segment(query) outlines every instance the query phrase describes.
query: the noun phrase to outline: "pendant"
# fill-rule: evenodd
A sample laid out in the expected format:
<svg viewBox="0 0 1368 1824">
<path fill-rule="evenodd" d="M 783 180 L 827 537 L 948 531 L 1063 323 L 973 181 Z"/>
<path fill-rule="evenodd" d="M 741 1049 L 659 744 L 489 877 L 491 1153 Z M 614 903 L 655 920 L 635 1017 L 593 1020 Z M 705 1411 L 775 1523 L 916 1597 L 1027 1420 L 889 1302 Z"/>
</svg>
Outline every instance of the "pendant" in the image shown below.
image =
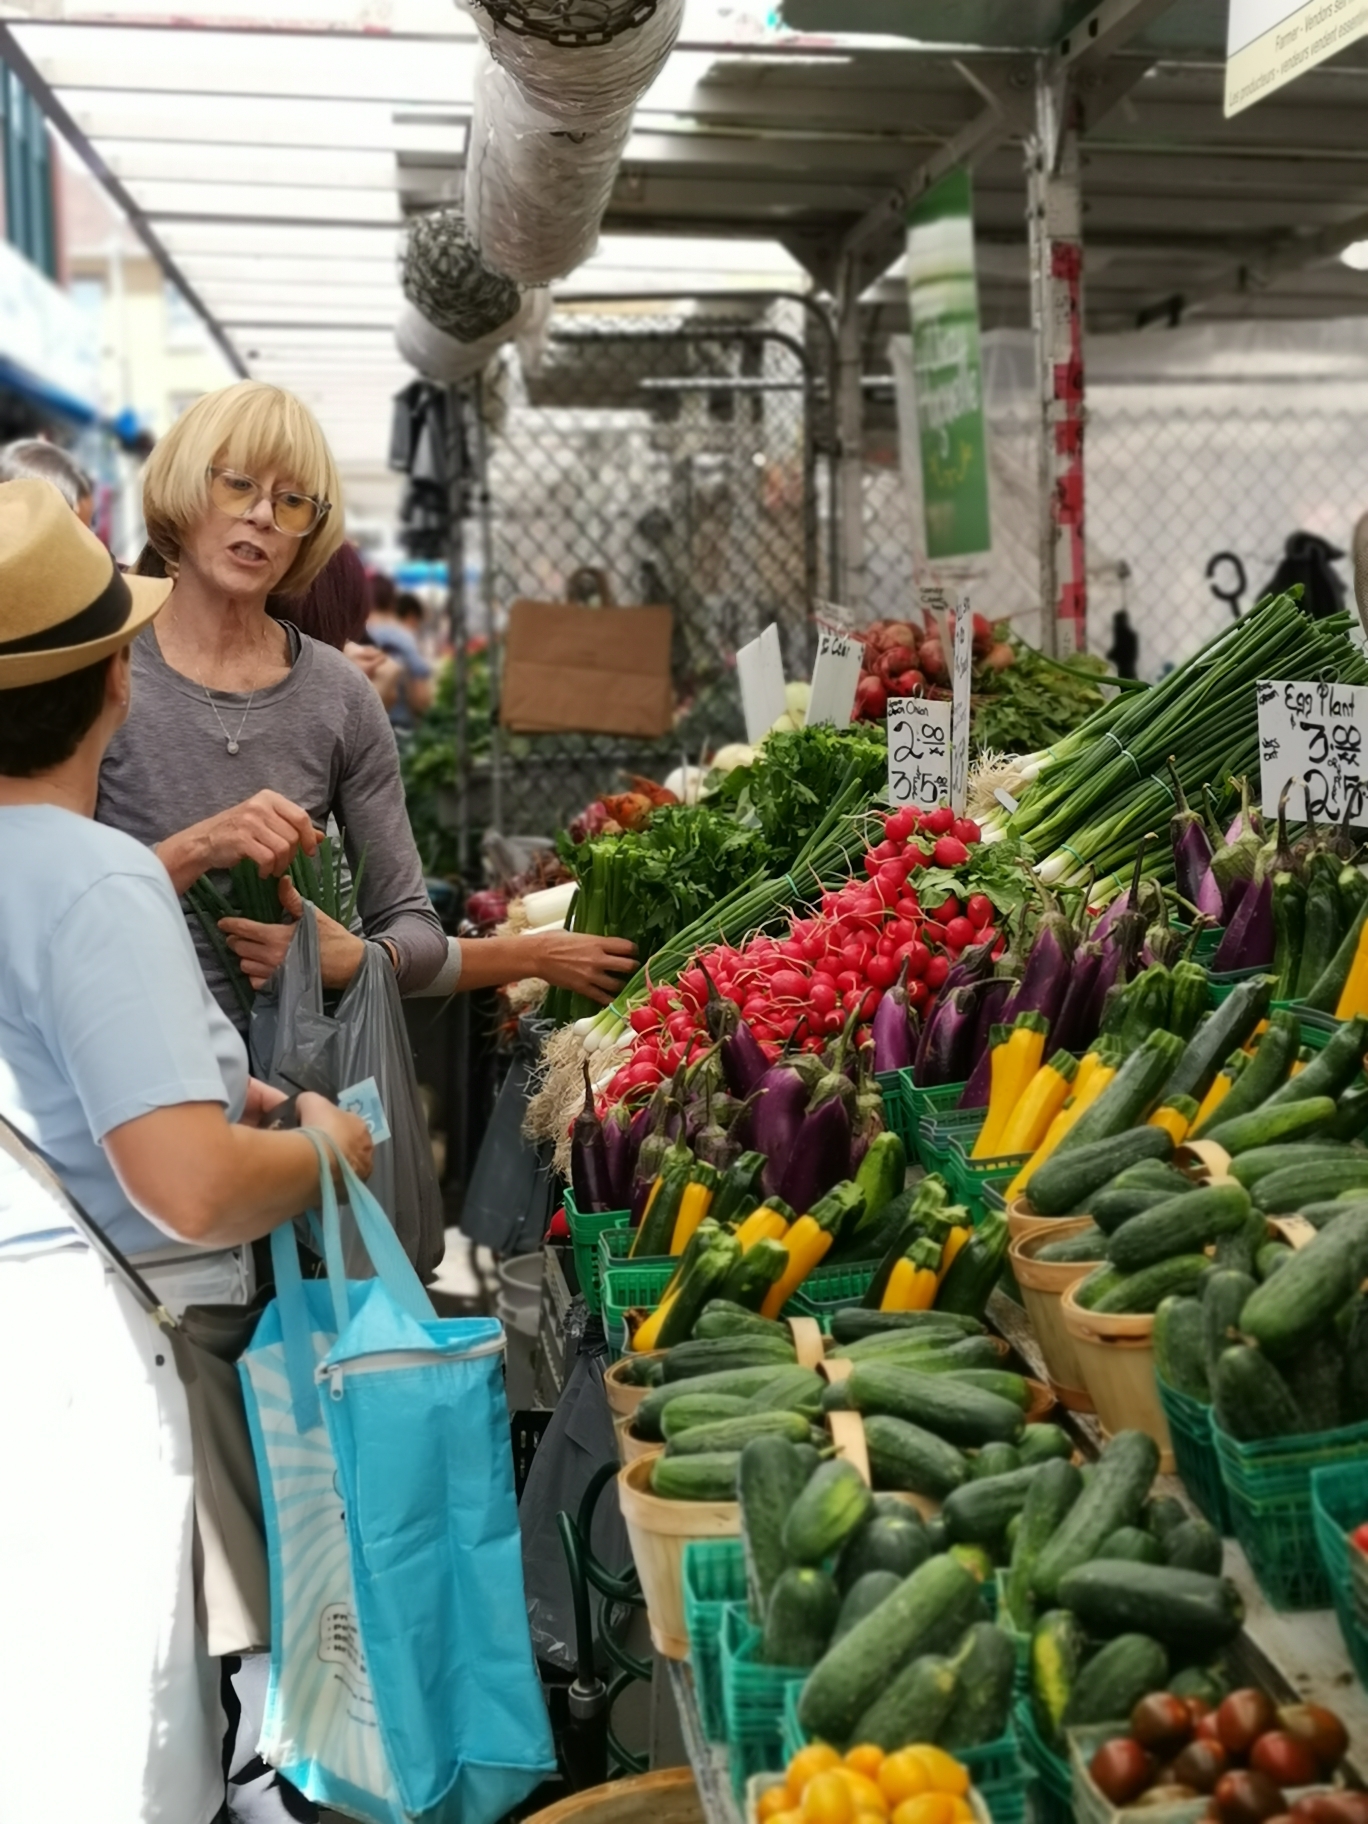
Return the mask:
<svg viewBox="0 0 1368 1824">
<path fill-rule="evenodd" d="M 229 755 L 236 755 L 239 751 L 239 743 L 235 740 L 230 740 L 227 744 L 227 751 Z"/>
</svg>

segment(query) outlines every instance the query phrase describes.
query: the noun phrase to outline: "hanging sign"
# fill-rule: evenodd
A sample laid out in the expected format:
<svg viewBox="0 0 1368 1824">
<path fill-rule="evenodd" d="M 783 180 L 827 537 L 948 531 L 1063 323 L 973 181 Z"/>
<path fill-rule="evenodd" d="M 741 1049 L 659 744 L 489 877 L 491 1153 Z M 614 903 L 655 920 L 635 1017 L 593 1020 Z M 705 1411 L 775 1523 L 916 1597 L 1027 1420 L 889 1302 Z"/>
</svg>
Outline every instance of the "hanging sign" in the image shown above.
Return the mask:
<svg viewBox="0 0 1368 1824">
<path fill-rule="evenodd" d="M 808 726 L 820 724 L 844 727 L 851 723 L 864 655 L 864 643 L 855 636 L 827 628 L 819 628 L 817 652 L 811 683 L 811 690 L 806 720 Z"/>
<path fill-rule="evenodd" d="M 1337 823 L 1347 815 L 1353 828 L 1368 828 L 1368 687 L 1322 682 L 1259 682 L 1257 686 L 1262 808 L 1265 818 L 1275 818 L 1282 790 L 1290 778 L 1294 783 L 1286 807 L 1291 820 L 1305 822 L 1308 808 L 1318 823 Z"/>
<path fill-rule="evenodd" d="M 772 621 L 755 640 L 738 649 L 736 662 L 748 743 L 757 745 L 787 710 L 782 657 L 777 626 Z"/>
<path fill-rule="evenodd" d="M 952 785 L 951 703 L 918 697 L 890 698 L 887 707 L 888 760 L 888 802 L 897 809 L 906 806 L 921 810 L 931 810 L 950 801 Z"/>
<path fill-rule="evenodd" d="M 969 599 L 966 595 L 957 603 L 952 664 L 952 739 L 950 804 L 957 817 L 963 817 L 967 806 L 973 647 L 973 621 Z"/>
<path fill-rule="evenodd" d="M 991 539 L 977 285 L 975 269 L 971 178 L 966 169 L 955 169 L 909 210 L 907 267 L 927 552 L 931 560 L 982 553 L 990 549 Z"/>
<path fill-rule="evenodd" d="M 1224 112 L 1230 118 L 1368 34 L 1368 0 L 1229 0 Z"/>
</svg>

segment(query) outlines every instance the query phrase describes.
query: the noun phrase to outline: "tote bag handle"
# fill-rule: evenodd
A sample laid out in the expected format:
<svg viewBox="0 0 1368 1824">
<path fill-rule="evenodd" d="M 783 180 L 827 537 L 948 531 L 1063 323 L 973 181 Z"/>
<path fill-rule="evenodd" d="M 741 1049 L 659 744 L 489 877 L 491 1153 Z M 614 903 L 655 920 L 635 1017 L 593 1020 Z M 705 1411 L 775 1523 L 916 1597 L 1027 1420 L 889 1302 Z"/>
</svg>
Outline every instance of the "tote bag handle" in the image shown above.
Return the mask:
<svg viewBox="0 0 1368 1824">
<path fill-rule="evenodd" d="M 398 1240 L 383 1209 L 328 1138 L 318 1129 L 302 1128 L 319 1155 L 324 1260 L 333 1307 L 335 1334 L 341 1334 L 351 1318 L 350 1299 L 342 1246 L 338 1198 L 330 1165 L 336 1157 L 361 1242 L 380 1282 L 402 1310 L 422 1323 L 437 1317 L 429 1297 Z M 271 1232 L 271 1247 L 285 1358 L 297 1428 L 302 1432 L 318 1428 L 323 1422 L 315 1373 L 313 1323 L 308 1310 L 293 1224 L 286 1222 Z"/>
</svg>

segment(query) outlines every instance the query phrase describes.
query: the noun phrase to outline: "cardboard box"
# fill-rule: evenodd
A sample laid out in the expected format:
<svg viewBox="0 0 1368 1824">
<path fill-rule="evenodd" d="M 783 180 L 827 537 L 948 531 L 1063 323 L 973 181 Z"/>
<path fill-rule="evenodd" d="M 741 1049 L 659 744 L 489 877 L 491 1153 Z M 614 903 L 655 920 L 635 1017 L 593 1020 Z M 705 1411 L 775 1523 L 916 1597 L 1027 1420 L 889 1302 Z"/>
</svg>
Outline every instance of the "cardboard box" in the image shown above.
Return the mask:
<svg viewBox="0 0 1368 1824">
<path fill-rule="evenodd" d="M 504 647 L 501 704 L 501 725 L 516 733 L 580 732 L 651 739 L 668 735 L 673 725 L 673 695 L 670 672 L 673 612 L 666 607 L 593 608 L 519 600 L 512 605 Z"/>
</svg>

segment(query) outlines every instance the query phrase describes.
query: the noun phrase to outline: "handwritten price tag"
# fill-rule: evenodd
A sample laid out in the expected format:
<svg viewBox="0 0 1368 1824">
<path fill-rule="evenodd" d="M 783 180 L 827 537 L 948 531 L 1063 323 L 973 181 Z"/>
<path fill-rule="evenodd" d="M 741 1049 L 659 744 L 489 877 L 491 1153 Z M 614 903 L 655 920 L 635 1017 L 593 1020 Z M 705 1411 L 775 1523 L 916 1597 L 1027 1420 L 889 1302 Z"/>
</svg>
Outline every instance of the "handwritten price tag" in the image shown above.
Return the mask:
<svg viewBox="0 0 1368 1824">
<path fill-rule="evenodd" d="M 1296 781 L 1288 798 L 1288 816 L 1295 821 L 1305 821 L 1308 809 L 1319 823 L 1339 823 L 1347 813 L 1353 828 L 1368 826 L 1368 688 L 1333 683 L 1260 681 L 1256 686 L 1260 749 L 1262 810 L 1266 818 L 1276 816 L 1279 797 L 1289 779 Z"/>
<path fill-rule="evenodd" d="M 855 637 L 823 628 L 819 632 L 817 653 L 812 676 L 810 700 L 806 719 L 809 726 L 823 724 L 844 727 L 851 721 L 864 655 L 864 643 Z"/>
<path fill-rule="evenodd" d="M 887 707 L 888 753 L 888 802 L 893 806 L 930 810 L 949 801 L 951 789 L 951 704 L 919 698 L 892 698 Z"/>
</svg>

